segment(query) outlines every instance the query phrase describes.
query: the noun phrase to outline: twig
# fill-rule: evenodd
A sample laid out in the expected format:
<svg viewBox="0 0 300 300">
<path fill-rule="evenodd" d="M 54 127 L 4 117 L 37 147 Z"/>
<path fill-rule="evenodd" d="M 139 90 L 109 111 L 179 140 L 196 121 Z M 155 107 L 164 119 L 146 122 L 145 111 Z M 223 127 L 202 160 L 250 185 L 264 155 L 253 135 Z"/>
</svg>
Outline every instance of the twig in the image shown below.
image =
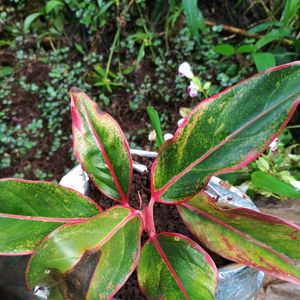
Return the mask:
<svg viewBox="0 0 300 300">
<path fill-rule="evenodd" d="M 240 28 L 228 25 L 220 24 L 214 23 L 216 22 L 206 20 L 205 23 L 206 25 L 211 26 L 222 25 L 222 31 L 228 32 L 231 33 L 242 36 L 244 36 L 252 38 L 261 38 L 265 35 L 261 35 L 256 33 L 252 33 Z M 293 45 L 293 41 L 292 41 L 288 39 L 281 39 L 283 40 L 278 40 L 279 42 L 280 43 L 284 45 L 289 46 Z"/>
</svg>

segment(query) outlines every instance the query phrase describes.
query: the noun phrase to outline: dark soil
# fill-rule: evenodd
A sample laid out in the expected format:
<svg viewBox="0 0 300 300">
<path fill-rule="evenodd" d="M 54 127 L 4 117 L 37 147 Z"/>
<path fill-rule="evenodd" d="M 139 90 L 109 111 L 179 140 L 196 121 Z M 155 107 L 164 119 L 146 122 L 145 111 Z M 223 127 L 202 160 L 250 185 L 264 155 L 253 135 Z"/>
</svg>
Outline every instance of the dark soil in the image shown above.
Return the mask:
<svg viewBox="0 0 300 300">
<path fill-rule="evenodd" d="M 198 243 L 197 239 L 192 235 L 184 224 L 179 214 L 175 205 L 169 205 L 156 203 L 154 207 L 154 217 L 157 233 L 162 232 L 174 232 L 182 234 L 190 238 Z M 150 182 L 148 173 L 140 174 L 134 171 L 133 176 L 132 191 L 130 197 L 129 202 L 132 207 L 139 209 L 138 191 L 140 193 L 143 203 L 146 204 L 149 202 L 151 196 L 150 191 Z M 146 298 L 139 288 L 136 271 L 134 271 L 123 287 L 118 292 L 114 297 L 118 299 L 134 299 L 141 300 Z M 92 182 L 87 195 L 98 203 L 103 209 L 107 209 L 117 204 L 116 202 L 108 198 L 99 192 Z M 222 266 L 228 263 L 229 261 L 209 251 L 208 251 L 218 267 Z M 148 170 L 151 170 L 152 161 L 146 158 L 134 157 L 133 159 L 148 166 Z M 147 235 L 143 232 L 142 241 L 142 245 L 147 239 Z"/>
</svg>

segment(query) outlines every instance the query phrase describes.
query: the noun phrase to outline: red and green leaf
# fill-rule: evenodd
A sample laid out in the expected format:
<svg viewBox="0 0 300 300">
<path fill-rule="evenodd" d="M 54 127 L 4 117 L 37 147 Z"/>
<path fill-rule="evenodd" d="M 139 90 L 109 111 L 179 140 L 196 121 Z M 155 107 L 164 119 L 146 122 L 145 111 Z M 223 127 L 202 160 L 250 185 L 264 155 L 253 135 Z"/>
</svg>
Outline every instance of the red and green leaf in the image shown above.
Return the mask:
<svg viewBox="0 0 300 300">
<path fill-rule="evenodd" d="M 226 210 L 219 208 L 212 199 L 205 192 L 201 192 L 188 201 L 177 206 L 184 221 L 193 234 L 209 249 L 230 260 L 252 266 L 272 275 L 294 283 L 300 284 L 300 227 L 290 223 L 280 218 L 251 210 L 243 208 L 237 208 Z"/>
<path fill-rule="evenodd" d="M 72 126 L 73 134 L 73 147 L 75 155 L 84 169 L 92 179 L 101 192 L 107 196 L 115 200 L 123 203 L 127 202 L 131 184 L 132 172 L 132 162 L 129 147 L 123 132 L 116 121 L 108 114 L 101 111 L 96 103 L 90 99 L 87 95 L 76 88 L 71 88 L 71 95 Z"/>
<path fill-rule="evenodd" d="M 243 167 L 260 155 L 285 126 L 299 103 L 300 99 L 300 63 L 296 62 L 270 69 L 238 84 L 200 103 L 189 115 L 177 131 L 173 139 L 166 142 L 162 147 L 152 169 L 152 196 L 156 201 L 168 203 L 179 202 L 191 197 L 201 190 L 206 184 L 212 175 L 224 173 Z"/>
<path fill-rule="evenodd" d="M 50 295 L 48 299 L 111 299 L 126 281 L 136 266 L 140 253 L 140 241 L 142 230 L 142 222 L 138 212 L 128 208 L 120 207 L 114 207 L 97 216 L 78 224 L 65 224 L 47 236 L 34 253 L 29 263 L 26 275 L 27 283 L 30 288 L 43 284 L 49 287 L 50 291 Z"/>
<path fill-rule="evenodd" d="M 140 285 L 148 299 L 214 299 L 217 283 L 217 270 L 215 264 L 206 252 L 197 244 L 186 237 L 179 234 L 171 233 L 163 233 L 151 237 L 143 247 L 138 266 L 138 279 Z"/>
<path fill-rule="evenodd" d="M 74 191 L 53 183 L 40 181 L 40 182 L 31 181 L 16 179 L 2 179 L 0 182 L 0 201 L 1 205 L 0 210 L 0 254 L 5 255 L 19 255 L 32 253 L 44 237 L 57 227 L 65 223 L 77 223 L 97 214 L 102 211 L 100 207 L 90 199 Z"/>
</svg>

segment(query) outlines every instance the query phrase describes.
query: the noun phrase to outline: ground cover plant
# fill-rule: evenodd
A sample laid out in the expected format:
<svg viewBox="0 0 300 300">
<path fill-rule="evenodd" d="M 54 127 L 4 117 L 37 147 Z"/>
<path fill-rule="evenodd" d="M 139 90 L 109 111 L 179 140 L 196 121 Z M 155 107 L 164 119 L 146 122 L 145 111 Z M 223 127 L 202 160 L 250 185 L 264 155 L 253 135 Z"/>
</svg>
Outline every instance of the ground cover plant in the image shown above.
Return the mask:
<svg viewBox="0 0 300 300">
<path fill-rule="evenodd" d="M 154 204 L 175 205 L 186 225 L 203 246 L 230 260 L 251 266 L 292 283 L 300 284 L 299 249 L 300 228 L 280 218 L 243 208 L 221 209 L 205 191 L 205 187 L 210 177 L 237 169 L 248 164 L 260 155 L 285 127 L 300 101 L 300 62 L 295 62 L 271 69 L 250 78 L 202 102 L 193 109 L 180 126 L 174 137 L 162 144 L 151 171 L 151 198 L 147 204 L 135 209 L 128 204 L 132 183 L 132 159 L 125 136 L 118 124 L 109 114 L 104 112 L 84 93 L 76 88 L 71 88 L 71 105 L 74 154 L 101 193 L 116 201 L 117 205 L 105 211 L 90 199 L 79 193 L 50 182 L 15 179 L 0 179 L 1 218 L 0 251 L 1 255 L 17 255 L 32 254 L 26 273 L 27 286 L 33 290 L 37 285 L 47 286 L 50 291 L 49 299 L 110 299 L 122 286 L 136 268 L 140 287 L 149 299 L 213 299 L 217 286 L 217 268 L 209 255 L 198 243 L 183 235 L 173 232 L 157 232 L 154 222 Z M 142 231 L 147 234 L 147 241 L 141 246 Z"/>
<path fill-rule="evenodd" d="M 265 36 L 270 42 L 255 51 L 271 54 L 277 65 L 297 59 L 298 55 L 296 44 L 299 24 L 298 9 L 298 0 L 264 2 L 255 0 L 239 1 L 222 1 L 216 0 L 208 2 L 172 0 L 168 1 L 137 0 L 133 1 L 94 0 L 90 1 L 50 0 L 39 1 L 13 0 L 4 0 L 0 8 L 0 157 L 0 171 L 2 176 L 54 180 L 58 181 L 73 165 L 75 160 L 71 150 L 69 123 L 70 119 L 67 92 L 70 86 L 75 85 L 88 93 L 103 108 L 115 116 L 122 126 L 132 147 L 150 148 L 154 146 L 146 141 L 150 126 L 145 111 L 149 104 L 158 109 L 163 131 L 173 131 L 177 120 L 180 107 L 192 107 L 205 98 L 202 94 L 192 99 L 188 97 L 184 80 L 175 75 L 178 65 L 184 61 L 189 61 L 194 67 L 195 74 L 210 85 L 208 95 L 212 95 L 253 74 L 255 69 L 252 52 L 242 53 L 237 50 L 241 45 L 244 52 Z M 242 29 L 246 32 L 255 30 L 259 36 L 250 37 L 228 31 L 228 25 Z M 225 56 L 214 47 L 227 43 L 236 50 L 231 56 Z M 67 157 L 63 163 L 55 164 L 61 156 Z M 273 30 L 283 32 L 276 39 Z M 147 122 L 147 126 L 142 125 L 141 119 Z M 285 44 L 287 38 L 293 44 Z"/>
</svg>

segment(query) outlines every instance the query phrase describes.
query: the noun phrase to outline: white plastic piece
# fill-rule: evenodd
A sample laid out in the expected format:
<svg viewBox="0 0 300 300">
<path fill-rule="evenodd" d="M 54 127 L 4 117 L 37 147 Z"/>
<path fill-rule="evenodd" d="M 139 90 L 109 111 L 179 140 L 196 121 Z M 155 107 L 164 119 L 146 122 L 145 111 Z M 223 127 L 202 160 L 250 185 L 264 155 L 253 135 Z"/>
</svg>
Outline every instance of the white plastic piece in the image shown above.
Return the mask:
<svg viewBox="0 0 300 300">
<path fill-rule="evenodd" d="M 164 140 L 166 141 L 172 139 L 174 135 L 170 133 L 166 133 L 164 136 Z"/>
<path fill-rule="evenodd" d="M 157 152 L 149 151 L 142 150 L 136 149 L 130 149 L 130 153 L 133 155 L 137 155 L 141 157 L 145 157 L 154 158 L 157 156 Z"/>
<path fill-rule="evenodd" d="M 87 191 L 88 185 L 88 180 L 89 180 L 88 176 L 83 170 L 80 165 L 78 165 L 75 167 L 70 171 L 61 179 L 60 184 L 61 185 L 65 187 L 73 189 L 83 194 Z"/>
<path fill-rule="evenodd" d="M 185 118 L 182 118 L 178 120 L 177 123 L 178 127 L 184 122 Z"/>
<path fill-rule="evenodd" d="M 139 163 L 135 161 L 133 161 L 133 169 L 142 174 L 145 172 L 148 173 L 148 171 L 147 166 Z"/>
</svg>

